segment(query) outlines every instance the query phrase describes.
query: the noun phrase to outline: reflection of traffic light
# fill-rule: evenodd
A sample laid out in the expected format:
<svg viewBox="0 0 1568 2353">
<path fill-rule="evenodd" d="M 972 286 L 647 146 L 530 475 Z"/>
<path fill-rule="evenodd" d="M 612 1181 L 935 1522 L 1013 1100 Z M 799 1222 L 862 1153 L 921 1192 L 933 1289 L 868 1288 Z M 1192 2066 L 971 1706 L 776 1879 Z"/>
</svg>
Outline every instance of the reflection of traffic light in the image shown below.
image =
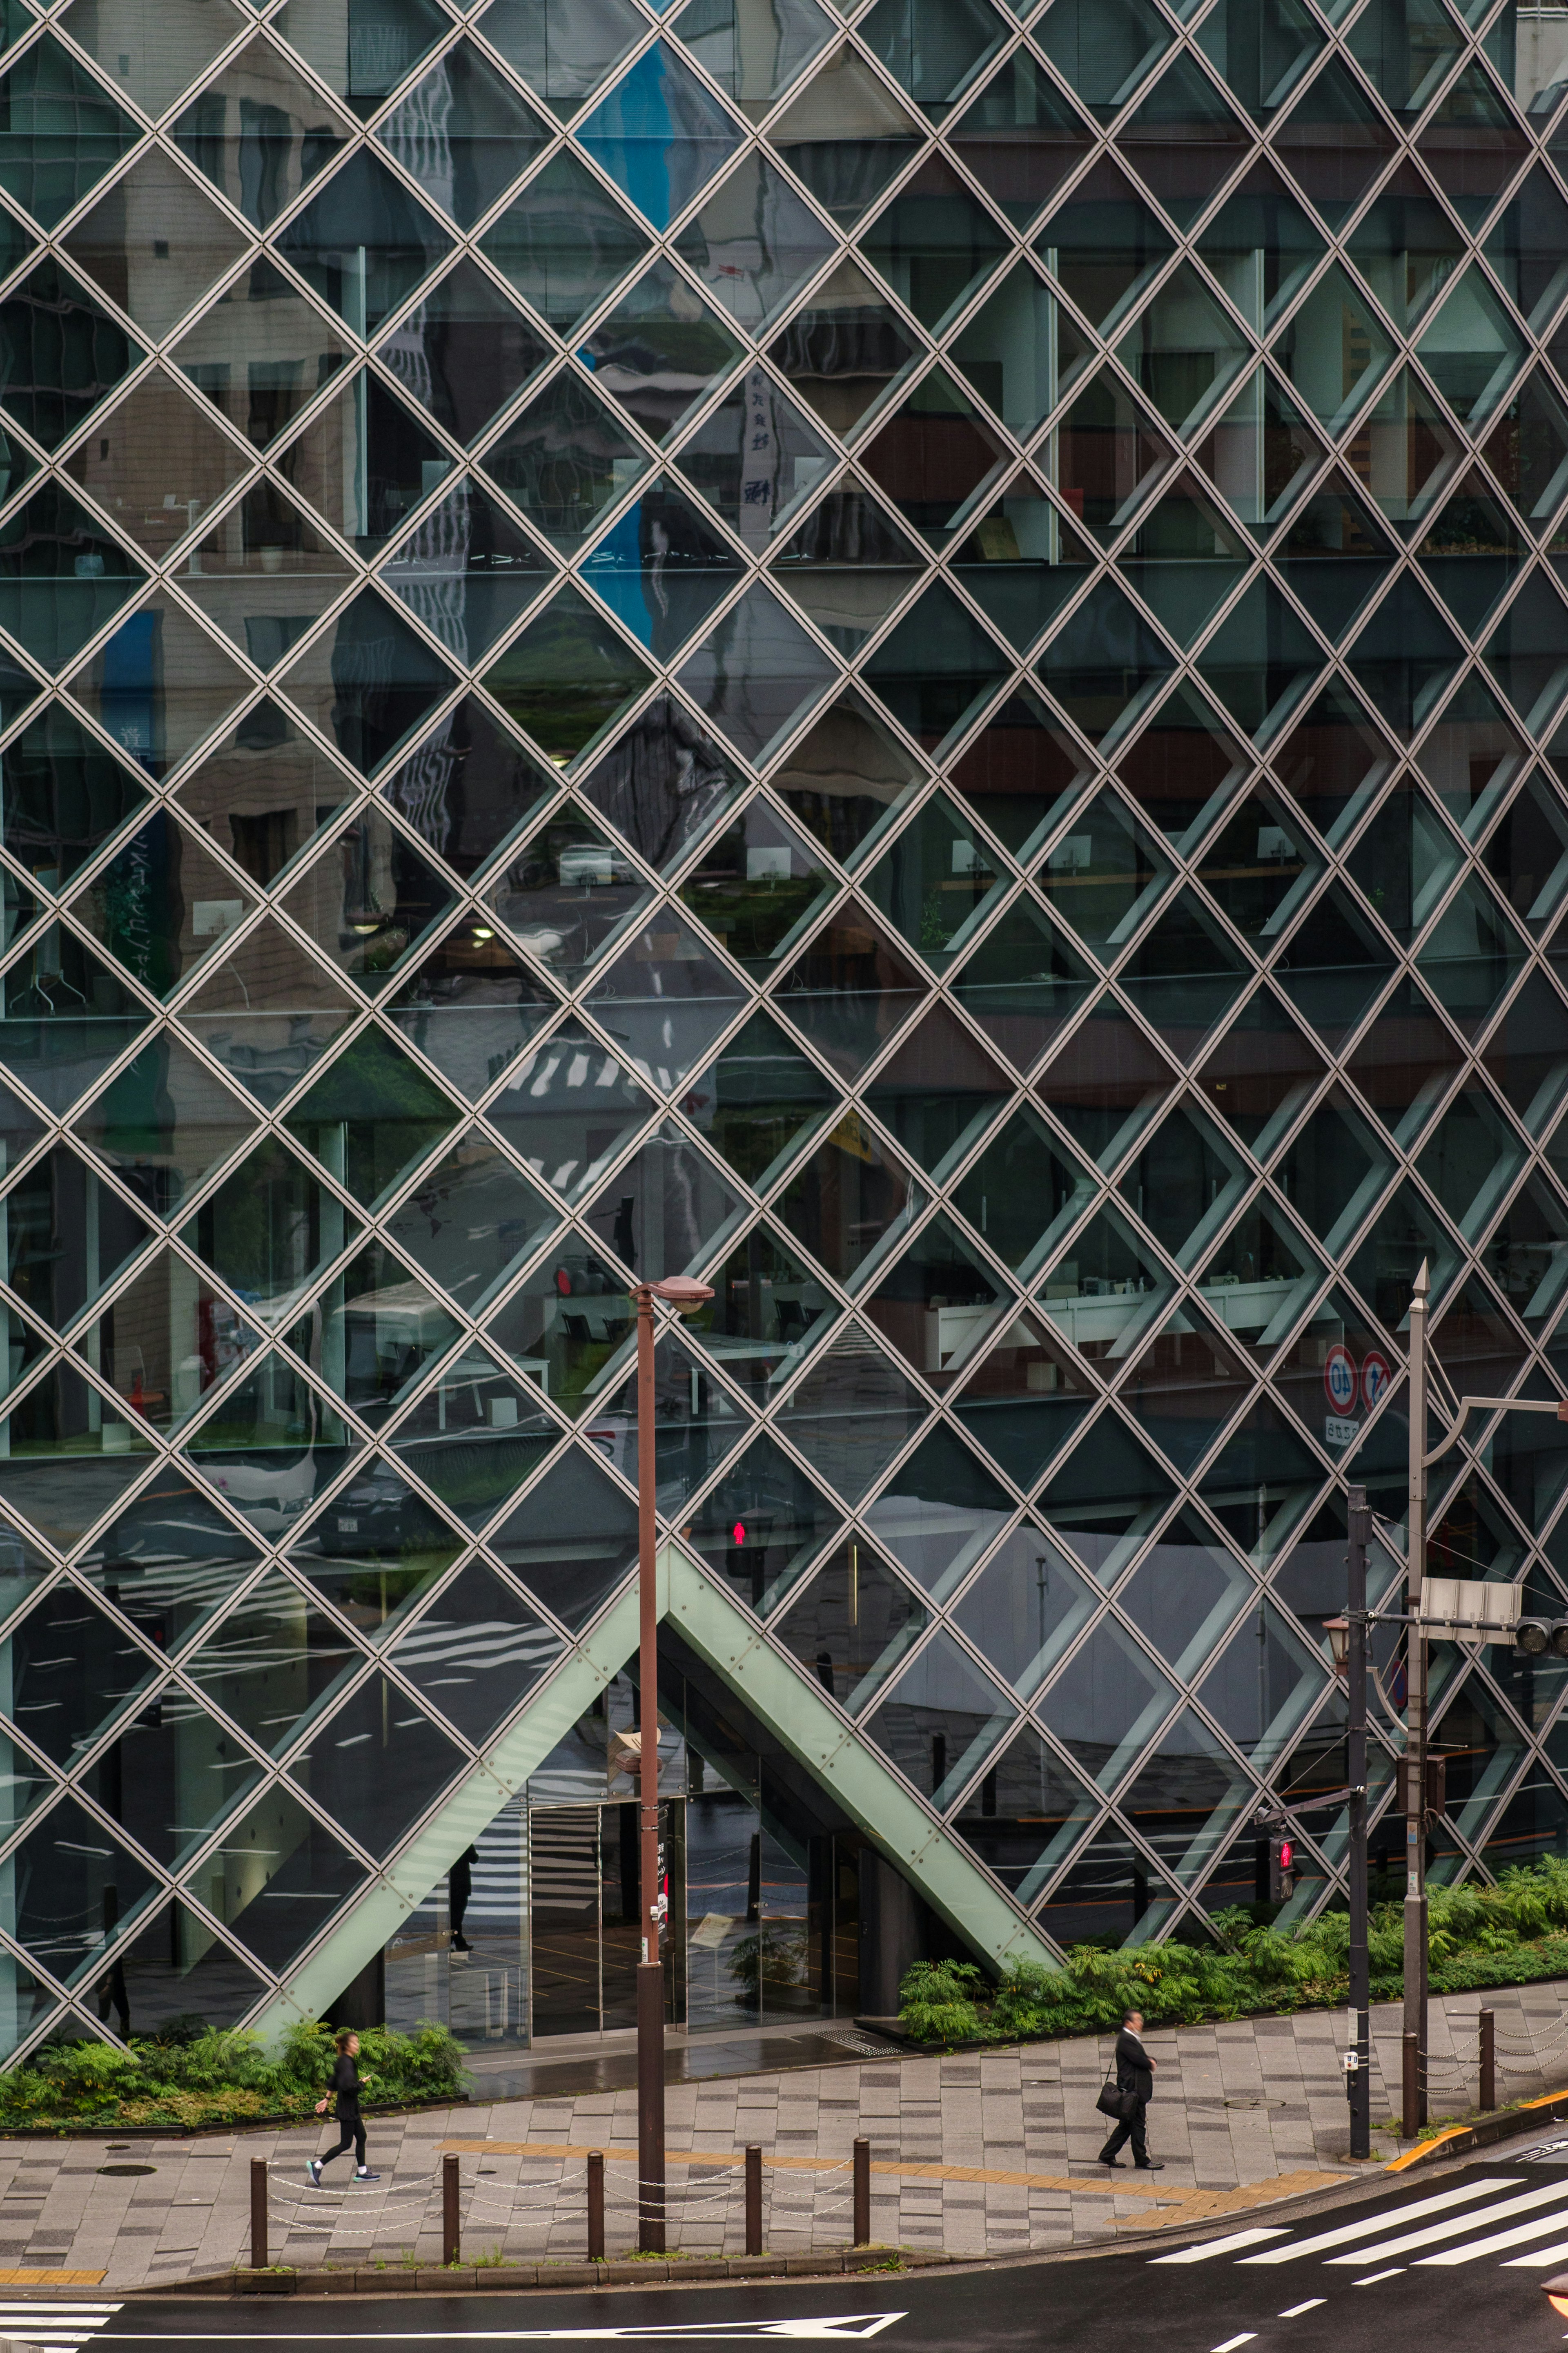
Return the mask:
<svg viewBox="0 0 1568 2353">
<path fill-rule="evenodd" d="M 1293 1839 L 1286 1832 L 1271 1832 L 1268 1841 L 1268 1900 L 1272 1903 L 1284 1903 L 1293 1894 L 1295 1887 L 1294 1855 Z"/>
</svg>

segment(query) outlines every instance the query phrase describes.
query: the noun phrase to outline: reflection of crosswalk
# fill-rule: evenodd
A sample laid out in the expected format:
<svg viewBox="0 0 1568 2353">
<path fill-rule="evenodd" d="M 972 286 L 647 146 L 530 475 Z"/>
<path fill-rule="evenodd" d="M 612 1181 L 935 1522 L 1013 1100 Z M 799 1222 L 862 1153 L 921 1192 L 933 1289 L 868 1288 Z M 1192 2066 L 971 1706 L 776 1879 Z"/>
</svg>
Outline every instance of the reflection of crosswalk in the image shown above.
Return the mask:
<svg viewBox="0 0 1568 2353">
<path fill-rule="evenodd" d="M 1505 2268 L 1543 2268 L 1568 2263 L 1568 2176 L 1541 2186 L 1518 2176 L 1488 2176 L 1299 2238 L 1285 2227 L 1246 2229 L 1152 2259 L 1159 2264 L 1191 2264 L 1231 2256 L 1238 2267 L 1270 2267 L 1316 2259 L 1327 2267 L 1355 2271 L 1360 2284 L 1414 2267 L 1448 2268 L 1489 2257 L 1500 2258 Z"/>
<path fill-rule="evenodd" d="M 47 2349 L 47 2353 L 79 2353 L 94 2331 L 101 2328 L 122 2306 L 118 2303 L 71 2303 L 37 2300 L 28 2302 L 0 2303 L 0 2335 Z"/>
</svg>

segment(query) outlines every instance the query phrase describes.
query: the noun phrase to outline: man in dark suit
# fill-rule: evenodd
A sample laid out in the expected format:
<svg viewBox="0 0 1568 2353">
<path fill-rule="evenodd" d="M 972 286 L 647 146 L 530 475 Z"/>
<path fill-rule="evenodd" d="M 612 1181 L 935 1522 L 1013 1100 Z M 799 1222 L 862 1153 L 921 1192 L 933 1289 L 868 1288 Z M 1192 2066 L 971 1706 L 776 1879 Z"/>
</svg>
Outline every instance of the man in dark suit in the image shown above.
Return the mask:
<svg viewBox="0 0 1568 2353">
<path fill-rule="evenodd" d="M 1156 2063 L 1147 2055 L 1141 2040 L 1143 2020 L 1139 2010 L 1127 2011 L 1115 2047 L 1116 2086 L 1136 2103 L 1115 2129 L 1100 2154 L 1099 2163 L 1120 2169 L 1117 2151 L 1131 2138 L 1136 2168 L 1152 2170 L 1164 2168 L 1149 2156 L 1145 2126 L 1146 2106 L 1152 2094 L 1152 2074 Z"/>
</svg>

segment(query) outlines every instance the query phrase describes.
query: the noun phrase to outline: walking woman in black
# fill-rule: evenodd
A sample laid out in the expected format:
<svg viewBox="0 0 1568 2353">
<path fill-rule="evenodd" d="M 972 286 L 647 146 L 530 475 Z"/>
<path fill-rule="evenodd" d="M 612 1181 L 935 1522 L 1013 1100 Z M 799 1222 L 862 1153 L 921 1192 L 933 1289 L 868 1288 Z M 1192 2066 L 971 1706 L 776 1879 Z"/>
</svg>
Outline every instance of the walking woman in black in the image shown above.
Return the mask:
<svg viewBox="0 0 1568 2353">
<path fill-rule="evenodd" d="M 334 2095 L 340 2138 L 337 2147 L 309 2162 L 307 2171 L 312 2185 L 320 2187 L 323 2166 L 353 2146 L 356 2157 L 355 2180 L 376 2181 L 381 2177 L 367 2167 L 365 2128 L 360 2112 L 360 2080 L 355 2062 L 360 2049 L 358 2036 L 347 2029 L 336 2034 L 337 2057 L 333 2071 L 331 2091 L 316 2105 L 316 2114 L 323 2115 Z"/>
</svg>

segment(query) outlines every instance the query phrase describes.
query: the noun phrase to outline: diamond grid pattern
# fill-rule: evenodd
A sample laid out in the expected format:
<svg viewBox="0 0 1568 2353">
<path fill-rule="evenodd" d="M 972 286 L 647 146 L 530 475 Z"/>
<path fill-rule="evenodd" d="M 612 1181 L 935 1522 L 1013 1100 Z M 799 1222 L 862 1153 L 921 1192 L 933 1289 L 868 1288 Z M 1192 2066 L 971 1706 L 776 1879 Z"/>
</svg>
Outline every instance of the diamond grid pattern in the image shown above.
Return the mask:
<svg viewBox="0 0 1568 2353">
<path fill-rule="evenodd" d="M 37 1615 L 80 1595 L 228 1758 L 230 1801 L 288 1822 L 295 1894 L 264 1935 L 207 1827 L 174 1857 L 114 1805 L 115 1725 L 84 1725 L 58 1756 L 8 1725 L 21 1841 L 56 1795 L 118 1848 L 121 1935 L 174 1883 L 266 1986 L 410 1826 L 348 1814 L 319 1727 L 405 1703 L 421 1813 L 495 1720 L 442 1714 L 441 1644 L 477 1612 L 538 1678 L 623 1575 L 636 1432 L 607 1464 L 585 1423 L 627 1407 L 627 1275 L 655 1261 L 709 1272 L 719 1294 L 666 1374 L 668 1507 L 701 1532 L 752 1461 L 838 1497 L 782 1583 L 743 1590 L 790 1648 L 790 1612 L 850 1525 L 880 1571 L 893 1648 L 862 1671 L 849 1709 L 1048 1936 L 1078 1934 L 1095 1875 L 1127 1855 L 1160 1933 L 1244 1894 L 1253 1794 L 1331 1764 L 1339 1724 L 1317 1621 L 1335 1606 L 1336 1478 L 1353 1461 L 1398 1518 L 1400 1316 L 1416 1261 L 1432 1258 L 1444 1373 L 1558 1394 L 1560 961 L 1562 614 L 1555 563 L 1568 433 L 1552 240 L 1565 198 L 1534 90 L 1502 87 L 1489 38 L 1435 0 L 1397 55 L 1376 18 L 1282 13 L 1267 90 L 1223 20 L 1059 0 L 1013 26 L 979 0 L 845 25 L 796 10 L 771 68 L 626 1 L 578 54 L 426 1 L 360 38 L 293 44 L 287 5 L 120 69 L 75 46 L 68 8 L 7 54 L 17 90 L 76 109 L 47 154 L 5 137 L 4 631 L 2 1066 L 25 1101 L 5 1137 L 9 1376 L 0 1505 L 11 1517 L 18 1672 Z M 1557 1683 L 1481 1659 L 1441 1697 L 1485 1766 L 1452 1810 L 1453 1871 L 1511 1860 L 1515 1768 L 1555 1786 Z M 1552 1535 L 1568 1466 L 1497 1426 L 1434 1509 L 1434 1545 L 1563 1603 Z M 571 1578 L 519 1529 L 558 1482 L 604 1531 L 603 1570 Z M 1390 1368 L 1375 1407 L 1324 1419 L 1323 1361 L 1335 1340 Z M 278 1743 L 249 1728 L 309 1616 L 312 1692 Z M 29 1271 L 49 1220 L 74 1250 L 90 1187 L 98 1260 L 49 1295 Z M 508 1435 L 477 1488 L 433 1443 L 453 1417 Z M 102 1945 L 49 1950 L 0 1922 L 61 2002 Z M 1341 1852 L 1328 1835 L 1296 1902 L 1329 1900 Z"/>
</svg>

